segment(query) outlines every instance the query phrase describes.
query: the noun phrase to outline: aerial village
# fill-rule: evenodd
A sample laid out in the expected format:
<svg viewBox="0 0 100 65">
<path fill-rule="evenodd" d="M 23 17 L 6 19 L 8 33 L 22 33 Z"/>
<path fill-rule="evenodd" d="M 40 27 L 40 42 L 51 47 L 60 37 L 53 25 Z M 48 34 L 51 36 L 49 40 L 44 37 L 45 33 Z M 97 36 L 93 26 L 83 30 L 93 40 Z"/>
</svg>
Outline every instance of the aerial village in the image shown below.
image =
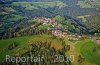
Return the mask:
<svg viewBox="0 0 100 65">
<path fill-rule="evenodd" d="M 64 37 L 68 34 L 65 32 L 61 31 L 61 29 L 62 25 L 58 24 L 55 20 L 49 18 L 41 17 L 37 17 L 34 19 L 37 19 L 42 22 L 42 25 L 50 25 L 54 28 L 50 29 L 52 30 L 52 35 L 53 35 L 59 38 L 66 38 Z M 79 35 L 69 35 L 68 41 L 69 40 L 76 40 L 77 41 L 81 39 L 83 37 Z"/>
<path fill-rule="evenodd" d="M 50 25 L 54 28 L 50 29 L 52 30 L 52 35 L 53 35 L 59 38 L 64 38 L 67 33 L 61 31 L 61 26 L 54 20 L 49 18 L 41 17 L 39 17 L 35 18 L 42 22 L 42 25 Z"/>
<path fill-rule="evenodd" d="M 58 22 L 53 19 L 44 17 L 36 17 L 34 18 L 40 21 L 41 21 L 43 26 L 46 25 L 50 25 L 54 28 L 50 29 L 52 30 L 52 35 L 53 35 L 59 38 L 65 38 L 67 34 L 66 32 L 61 31 L 61 29 L 62 25 L 57 23 Z M 68 36 L 68 40 L 71 41 L 78 41 L 84 39 L 82 35 L 78 35 L 77 33 L 75 34 L 71 35 L 73 34 L 69 35 Z M 100 38 L 93 38 L 94 42 L 98 44 L 100 44 Z"/>
</svg>

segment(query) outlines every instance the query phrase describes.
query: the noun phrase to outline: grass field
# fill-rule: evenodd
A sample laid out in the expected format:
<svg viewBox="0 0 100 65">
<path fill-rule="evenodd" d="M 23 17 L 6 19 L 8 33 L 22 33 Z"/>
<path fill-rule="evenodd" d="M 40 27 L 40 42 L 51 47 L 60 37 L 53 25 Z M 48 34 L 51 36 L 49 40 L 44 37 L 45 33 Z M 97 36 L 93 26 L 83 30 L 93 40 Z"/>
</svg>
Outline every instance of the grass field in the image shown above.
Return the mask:
<svg viewBox="0 0 100 65">
<path fill-rule="evenodd" d="M 98 44 L 91 42 L 93 41 L 87 40 L 83 41 L 82 43 L 82 41 L 77 43 L 75 46 L 77 51 L 81 53 L 80 54 L 85 58 L 85 60 L 92 64 L 99 65 L 100 65 L 100 61 L 99 63 L 100 57 L 100 50 L 99 52 L 100 49 L 97 48 L 100 47 L 100 45 L 96 45 Z M 96 52 L 93 52 L 94 47 L 96 47 Z"/>
<path fill-rule="evenodd" d="M 50 36 L 45 34 L 46 35 L 35 35 L 31 36 L 19 37 L 10 39 L 0 40 L 0 62 L 4 60 L 7 54 L 8 55 L 12 55 L 10 56 L 19 55 L 29 50 L 29 46 L 30 48 L 29 43 L 31 43 L 37 41 L 43 41 L 41 42 L 49 41 L 47 42 L 52 41 L 52 46 L 56 48 L 56 49 L 60 49 L 62 48 L 62 44 L 61 44 L 62 42 L 60 40 L 51 38 Z M 70 47 L 70 51 L 66 52 L 66 54 L 67 56 L 74 55 L 74 62 L 72 62 L 72 65 L 79 65 L 78 61 L 77 63 L 78 57 L 78 55 L 83 55 L 81 56 L 85 58 L 85 61 L 80 65 L 100 65 L 100 61 L 99 63 L 100 57 L 100 50 L 99 52 L 100 48 L 100 45 L 98 45 L 90 40 L 91 39 L 87 39 L 73 42 L 72 41 L 68 41 L 68 36 L 66 36 L 65 40 L 66 44 L 69 44 L 71 48 Z M 18 43 L 18 47 L 14 48 L 16 49 L 11 50 L 7 50 L 8 45 L 14 43 L 14 42 Z M 93 52 L 94 47 L 96 47 L 96 52 Z"/>
<path fill-rule="evenodd" d="M 27 10 L 31 10 L 41 8 L 56 7 L 60 7 L 58 8 L 65 7 L 67 5 L 62 2 L 58 1 L 53 1 L 55 2 L 13 2 L 12 5 L 15 6 L 19 6 L 23 7 Z"/>
<path fill-rule="evenodd" d="M 84 1 L 78 1 L 78 4 L 76 5 L 80 5 L 81 8 L 95 8 L 93 7 L 89 4 Z"/>
<path fill-rule="evenodd" d="M 67 53 L 66 51 L 66 54 L 69 58 L 71 55 L 74 56 L 74 61 L 70 63 L 72 63 L 72 65 L 97 65 L 95 64 L 94 64 L 86 60 L 82 63 L 80 64 L 76 61 L 78 61 L 78 56 L 81 54 L 82 55 L 80 51 L 81 46 L 85 43 L 84 42 L 88 41 L 90 40 L 85 40 L 77 41 L 71 42 L 73 41 L 68 41 L 67 37 L 68 39 L 68 36 L 66 36 L 66 40 L 65 38 L 66 44 L 70 45 L 70 49 Z"/>
<path fill-rule="evenodd" d="M 80 49 L 81 52 L 84 57 L 90 62 L 95 64 L 100 65 L 100 49 L 97 49 L 96 52 L 93 52 L 94 47 L 96 47 L 94 43 L 90 41 L 89 41 L 85 43 L 84 43 Z"/>
<path fill-rule="evenodd" d="M 96 1 L 94 0 L 94 2 L 88 2 L 82 1 L 78 1 L 78 4 L 76 5 L 80 5 L 81 8 L 99 8 L 100 10 L 100 1 Z"/>
<path fill-rule="evenodd" d="M 84 40 L 77 41 L 71 42 L 73 41 L 68 41 L 67 37 L 68 39 L 68 37 L 67 35 L 65 39 L 66 43 L 66 44 L 70 45 L 70 49 L 67 53 L 66 51 L 66 54 L 69 58 L 72 54 L 74 57 L 74 62 L 73 60 L 72 65 L 100 65 L 100 61 L 99 63 L 100 57 L 100 45 L 97 44 L 91 41 L 92 40 L 87 38 Z M 78 56 L 80 55 L 84 58 L 86 59 L 83 61 L 84 62 L 80 64 L 76 61 L 78 61 Z M 96 47 L 96 52 L 93 52 L 94 47 Z"/>
<path fill-rule="evenodd" d="M 62 47 L 61 43 L 60 45 L 61 41 L 56 40 L 58 39 L 53 39 L 47 35 L 33 35 L 33 36 L 19 37 L 10 39 L 0 40 L 0 62 L 2 62 L 6 57 L 6 55 L 12 55 L 10 56 L 19 55 L 29 50 L 30 48 L 29 47 L 29 43 L 37 41 L 41 41 L 44 42 L 49 41 L 47 42 L 51 41 L 52 42 L 51 45 L 57 49 L 61 49 Z M 14 49 L 12 50 L 7 50 L 8 45 L 14 43 L 15 41 L 18 45 L 19 46 Z"/>
<path fill-rule="evenodd" d="M 85 15 L 83 16 L 77 16 L 77 18 L 82 20 L 82 22 L 87 22 L 87 19 L 85 19 L 91 15 Z"/>
</svg>

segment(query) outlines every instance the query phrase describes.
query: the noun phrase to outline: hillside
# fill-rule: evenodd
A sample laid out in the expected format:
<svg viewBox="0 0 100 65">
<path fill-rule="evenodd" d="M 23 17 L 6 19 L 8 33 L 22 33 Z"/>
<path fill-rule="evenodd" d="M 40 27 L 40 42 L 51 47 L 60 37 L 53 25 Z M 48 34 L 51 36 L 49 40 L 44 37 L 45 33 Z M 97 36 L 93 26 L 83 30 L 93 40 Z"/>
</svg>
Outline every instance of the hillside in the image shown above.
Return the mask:
<svg viewBox="0 0 100 65">
<path fill-rule="evenodd" d="M 100 65 L 100 61 L 99 63 L 100 57 L 100 0 L 0 0 L 0 65 Z M 34 57 L 32 56 L 36 56 L 33 60 L 36 62 L 31 62 L 31 58 L 28 59 L 28 62 L 21 62 L 27 60 L 24 58 L 29 57 Z M 11 58 L 8 59 L 8 60 L 5 59 L 6 55 L 10 55 Z M 20 59 L 18 58 L 20 57 L 23 59 Z M 17 58 L 17 60 L 13 59 L 16 58 Z M 10 61 L 9 63 L 9 59 L 11 60 L 11 62 Z M 42 58 L 42 59 L 40 58 L 41 56 Z M 12 62 L 13 61 L 15 61 L 16 62 Z M 20 60 L 19 62 L 18 59 Z"/>
</svg>

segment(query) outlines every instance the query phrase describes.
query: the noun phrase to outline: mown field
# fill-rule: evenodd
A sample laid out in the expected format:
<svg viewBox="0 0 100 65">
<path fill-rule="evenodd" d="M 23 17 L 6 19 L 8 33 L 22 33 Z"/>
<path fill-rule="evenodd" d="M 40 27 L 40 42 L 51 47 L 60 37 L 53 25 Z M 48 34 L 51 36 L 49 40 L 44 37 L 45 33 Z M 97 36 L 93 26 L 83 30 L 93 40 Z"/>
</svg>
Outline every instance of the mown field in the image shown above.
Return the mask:
<svg viewBox="0 0 100 65">
<path fill-rule="evenodd" d="M 77 53 L 78 52 L 86 59 L 84 60 L 88 62 L 83 62 L 83 64 L 88 65 L 88 63 L 91 63 L 89 65 L 100 65 L 100 61 L 99 63 L 100 57 L 100 50 L 99 52 L 100 48 L 100 45 L 98 45 L 90 40 L 84 40 L 86 41 L 81 41 L 76 44 L 75 45 Z M 95 52 L 93 52 L 94 48 L 96 48 Z"/>
<path fill-rule="evenodd" d="M 96 44 L 90 41 L 88 41 L 84 43 L 83 44 L 80 49 L 81 54 L 87 59 L 85 60 L 87 60 L 92 63 L 95 64 L 100 65 L 100 60 L 99 62 L 100 58 L 100 46 L 98 46 L 94 45 Z M 93 52 L 93 49 L 96 47 L 96 52 Z M 99 47 L 99 48 L 98 49 L 98 47 Z"/>
<path fill-rule="evenodd" d="M 74 42 L 66 40 L 66 44 L 69 44 L 70 46 L 70 51 L 69 51 L 65 54 L 70 57 L 72 54 L 74 57 L 74 62 L 73 60 L 72 65 L 100 65 L 100 61 L 99 63 L 100 57 L 100 45 L 97 44 L 91 41 L 91 39 L 84 39 L 86 40 L 74 41 Z M 78 56 L 81 55 L 85 60 L 80 64 L 78 61 Z M 95 47 L 96 49 L 96 50 L 94 53 L 93 51 Z"/>
</svg>

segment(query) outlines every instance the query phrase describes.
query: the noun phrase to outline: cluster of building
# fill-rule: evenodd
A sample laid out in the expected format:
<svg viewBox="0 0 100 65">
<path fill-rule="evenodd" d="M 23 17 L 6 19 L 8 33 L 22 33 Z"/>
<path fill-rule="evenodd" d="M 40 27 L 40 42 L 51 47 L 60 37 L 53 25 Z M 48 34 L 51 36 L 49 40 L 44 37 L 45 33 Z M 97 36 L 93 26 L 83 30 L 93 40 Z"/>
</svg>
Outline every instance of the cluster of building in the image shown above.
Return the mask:
<svg viewBox="0 0 100 65">
<path fill-rule="evenodd" d="M 55 26 L 52 30 L 52 35 L 53 35 L 59 38 L 64 38 L 67 33 L 61 31 L 61 28 L 59 26 Z"/>
<path fill-rule="evenodd" d="M 68 40 L 73 41 L 78 41 L 82 39 L 82 36 L 78 35 L 69 35 Z"/>
<path fill-rule="evenodd" d="M 66 33 L 63 32 L 59 30 L 52 30 L 52 35 L 53 35 L 59 38 L 64 38 Z"/>
<path fill-rule="evenodd" d="M 53 35 L 59 38 L 64 38 L 66 33 L 61 31 L 61 25 L 59 24 L 54 20 L 49 18 L 41 17 L 36 17 L 36 19 L 40 21 L 40 23 L 41 21 L 43 25 L 50 25 L 54 28 L 50 29 L 52 30 L 52 35 Z"/>
<path fill-rule="evenodd" d="M 53 25 L 51 26 L 57 25 L 57 21 L 56 23 L 55 20 L 49 18 L 41 17 L 39 17 L 35 18 L 43 23 L 43 25 Z"/>
</svg>

